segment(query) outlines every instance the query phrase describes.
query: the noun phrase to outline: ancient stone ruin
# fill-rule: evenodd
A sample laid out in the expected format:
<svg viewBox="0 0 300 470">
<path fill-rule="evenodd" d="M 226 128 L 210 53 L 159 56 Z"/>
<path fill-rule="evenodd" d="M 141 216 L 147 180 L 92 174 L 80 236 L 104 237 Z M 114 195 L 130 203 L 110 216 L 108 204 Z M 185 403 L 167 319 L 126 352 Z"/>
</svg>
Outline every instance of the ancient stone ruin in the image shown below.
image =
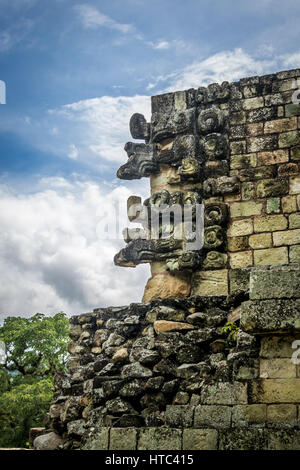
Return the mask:
<svg viewBox="0 0 300 470">
<path fill-rule="evenodd" d="M 300 287 L 300 106 L 297 102 L 297 81 L 300 69 L 269 75 L 242 79 L 238 82 L 217 84 L 152 97 L 152 116 L 149 124 L 141 114 L 134 114 L 129 122 L 132 137 L 145 142 L 125 144 L 128 161 L 117 171 L 120 179 L 150 178 L 151 194 L 145 202 L 135 195 L 128 199 L 128 216 L 130 221 L 138 221 L 142 227 L 124 229 L 125 246 L 115 257 L 115 264 L 133 268 L 141 263 L 150 263 L 151 277 L 146 286 L 142 303 L 121 307 L 102 308 L 71 318 L 68 373 L 56 376 L 55 395 L 48 417 L 48 428 L 63 438 L 63 449 L 159 450 L 232 449 L 300 449 Z M 174 206 L 187 209 L 189 223 L 183 218 L 184 212 L 164 218 Z M 156 217 L 158 233 L 153 237 L 152 224 Z"/>
</svg>

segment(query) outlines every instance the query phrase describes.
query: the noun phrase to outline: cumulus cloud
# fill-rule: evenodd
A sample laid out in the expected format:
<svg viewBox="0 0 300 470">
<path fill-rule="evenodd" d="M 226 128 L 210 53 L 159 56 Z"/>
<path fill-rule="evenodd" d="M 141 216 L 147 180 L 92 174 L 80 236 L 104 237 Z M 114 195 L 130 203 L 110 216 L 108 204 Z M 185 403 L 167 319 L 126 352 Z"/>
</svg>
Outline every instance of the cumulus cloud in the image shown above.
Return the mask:
<svg viewBox="0 0 300 470">
<path fill-rule="evenodd" d="M 15 194 L 11 187 L 0 186 L 0 274 L 1 278 L 0 295 L 0 316 L 15 315 L 29 315 L 39 312 L 51 314 L 61 310 L 73 315 L 99 306 L 120 305 L 141 300 L 144 286 L 149 275 L 149 266 L 140 266 L 134 269 L 115 267 L 113 263 L 113 256 L 125 243 L 119 239 L 99 240 L 99 224 L 103 223 L 103 216 L 109 214 L 110 218 L 120 204 L 121 226 L 125 223 L 126 211 L 124 205 L 131 192 L 125 185 L 108 191 L 91 181 L 68 180 L 61 178 L 46 178 L 40 181 L 41 190 L 32 194 Z"/>
<path fill-rule="evenodd" d="M 103 97 L 81 101 L 63 106 L 63 107 L 53 111 L 56 117 L 64 118 L 64 125 L 71 124 L 73 130 L 78 125 L 77 137 L 79 141 L 76 144 L 77 149 L 81 149 L 81 155 L 85 158 L 89 155 L 92 157 L 99 157 L 110 162 L 124 162 L 124 143 L 130 138 L 129 129 L 129 122 L 131 115 L 135 112 L 142 112 L 149 120 L 150 116 L 150 98 L 146 96 L 120 97 L 103 96 Z M 72 131 L 72 137 L 76 134 Z"/>
<path fill-rule="evenodd" d="M 166 83 L 166 87 L 162 91 L 166 92 L 170 91 L 181 90 L 189 88 L 194 88 L 216 82 L 233 81 L 247 76 L 267 73 L 276 67 L 276 60 L 271 57 L 266 58 L 264 57 L 255 58 L 240 48 L 230 51 L 223 51 L 202 60 L 196 61 L 183 68 L 165 76 L 158 77 L 156 81 L 156 86 Z"/>
<path fill-rule="evenodd" d="M 115 20 L 104 14 L 94 7 L 90 5 L 86 4 L 80 4 L 75 6 L 75 10 L 79 13 L 80 17 L 82 23 L 85 28 L 94 29 L 100 27 L 105 27 L 117 30 L 123 33 L 128 33 L 133 31 L 133 26 L 129 24 L 124 24 L 116 22 Z"/>
</svg>

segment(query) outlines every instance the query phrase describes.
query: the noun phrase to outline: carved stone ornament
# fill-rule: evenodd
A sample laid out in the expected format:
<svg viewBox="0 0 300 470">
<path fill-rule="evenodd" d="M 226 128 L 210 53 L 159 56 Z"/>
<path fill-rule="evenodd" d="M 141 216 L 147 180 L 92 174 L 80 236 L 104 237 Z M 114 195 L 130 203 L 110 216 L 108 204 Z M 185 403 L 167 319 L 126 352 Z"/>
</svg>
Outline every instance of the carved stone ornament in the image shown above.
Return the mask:
<svg viewBox="0 0 300 470">
<path fill-rule="evenodd" d="M 134 113 L 136 114 L 133 114 L 130 120 L 130 124 L 129 124 L 131 136 L 135 139 L 143 139 L 147 141 L 149 140 L 150 136 L 150 124 L 148 123 L 143 115 L 138 113 Z"/>
<path fill-rule="evenodd" d="M 200 111 L 197 121 L 198 129 L 199 133 L 204 134 L 208 134 L 222 131 L 224 126 L 225 120 L 225 116 L 224 112 L 215 106 L 210 107 L 210 108 Z"/>
<path fill-rule="evenodd" d="M 204 229 L 204 248 L 211 250 L 214 249 L 219 248 L 224 242 L 224 233 L 221 226 L 215 225 L 211 226 Z"/>
<path fill-rule="evenodd" d="M 201 139 L 200 146 L 201 151 L 206 159 L 211 161 L 225 159 L 228 157 L 228 142 L 227 138 L 223 135 L 219 133 L 211 133 Z"/>
<path fill-rule="evenodd" d="M 207 254 L 205 259 L 203 263 L 203 269 L 209 270 L 212 269 L 222 269 L 226 267 L 227 257 L 226 253 L 222 253 L 217 251 L 209 251 Z"/>
<path fill-rule="evenodd" d="M 151 240 L 145 240 L 137 239 L 139 240 L 134 240 L 128 243 L 128 245 L 115 255 L 114 260 L 115 265 L 119 266 L 134 267 L 141 263 L 146 263 L 154 259 L 154 242 Z"/>
<path fill-rule="evenodd" d="M 121 179 L 131 180 L 132 179 L 139 179 L 143 177 L 147 176 L 158 171 L 158 165 L 154 157 L 154 150 L 153 145 L 149 144 L 137 144 L 129 142 L 124 147 L 126 152 L 128 156 L 128 162 L 120 167 L 117 173 L 117 177 Z"/>
<path fill-rule="evenodd" d="M 216 179 L 211 178 L 206 180 L 203 185 L 204 195 L 207 197 L 219 195 L 228 194 L 234 193 L 239 191 L 239 178 L 235 176 L 231 177 L 224 176 Z"/>
<path fill-rule="evenodd" d="M 227 218 L 227 205 L 224 203 L 206 203 L 204 209 L 204 220 L 205 226 L 219 225 L 223 225 Z"/>
<path fill-rule="evenodd" d="M 184 133 L 193 132 L 195 119 L 195 109 L 194 108 L 183 111 L 170 113 L 170 114 L 152 113 L 151 125 L 152 141 L 154 142 L 158 142 L 169 137 Z"/>
</svg>

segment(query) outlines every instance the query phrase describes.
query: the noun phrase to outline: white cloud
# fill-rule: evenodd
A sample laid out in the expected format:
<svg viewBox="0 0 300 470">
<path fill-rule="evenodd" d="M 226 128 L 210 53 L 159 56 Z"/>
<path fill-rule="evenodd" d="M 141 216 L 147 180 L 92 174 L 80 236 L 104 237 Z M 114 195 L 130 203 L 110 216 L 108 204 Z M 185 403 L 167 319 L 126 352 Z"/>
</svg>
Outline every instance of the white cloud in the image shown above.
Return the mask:
<svg viewBox="0 0 300 470">
<path fill-rule="evenodd" d="M 70 144 L 69 149 L 70 147 L 70 150 L 68 154 L 68 156 L 71 160 L 72 159 L 76 160 L 78 156 L 79 153 L 77 148 L 75 144 Z"/>
<path fill-rule="evenodd" d="M 70 314 L 79 313 L 100 306 L 127 304 L 134 301 L 140 301 L 146 281 L 150 274 L 148 266 L 140 266 L 135 269 L 114 267 L 113 256 L 125 243 L 121 240 L 99 240 L 96 233 L 97 224 L 99 224 L 101 211 L 105 208 L 111 213 L 116 202 L 121 201 L 124 206 L 131 191 L 126 187 L 122 186 L 108 192 L 91 181 L 68 181 L 63 178 L 48 178 L 39 181 L 43 189 L 33 194 L 15 194 L 10 187 L 0 186 L 0 275 L 1 279 L 0 292 L 0 316 L 13 315 L 29 315 L 39 312 L 50 314 L 63 310 Z M 126 217 L 125 206 L 121 216 Z"/>
<path fill-rule="evenodd" d="M 155 43 L 150 41 L 146 43 L 151 46 L 153 49 L 162 50 L 166 49 L 165 50 L 170 48 L 170 43 L 168 41 L 160 40 Z"/>
<path fill-rule="evenodd" d="M 79 13 L 82 23 L 85 28 L 91 29 L 95 29 L 99 27 L 106 27 L 117 30 L 123 33 L 128 33 L 133 31 L 134 29 L 132 25 L 119 23 L 114 20 L 108 16 L 102 13 L 94 7 L 90 5 L 86 4 L 75 5 L 75 10 Z"/>
<path fill-rule="evenodd" d="M 223 51 L 213 55 L 203 60 L 196 61 L 185 67 L 166 76 L 158 77 L 156 84 L 164 82 L 169 83 L 163 91 L 170 91 L 181 90 L 193 87 L 196 88 L 207 85 L 214 82 L 233 81 L 248 76 L 267 73 L 276 66 L 276 60 L 273 58 L 256 58 L 239 48 L 232 51 Z"/>
<path fill-rule="evenodd" d="M 124 163 L 127 157 L 124 151 L 124 144 L 131 139 L 129 131 L 129 121 L 131 116 L 136 112 L 144 114 L 147 119 L 150 119 L 150 97 L 138 95 L 131 97 L 122 96 L 118 97 L 105 96 L 98 98 L 84 100 L 66 105 L 58 109 L 51 110 L 48 118 L 51 119 L 52 126 L 59 127 L 60 131 L 59 136 L 55 136 L 58 140 L 54 139 L 52 143 L 53 148 L 60 148 L 60 152 L 66 151 L 63 149 L 69 139 L 67 153 L 68 155 L 71 149 L 76 150 L 76 158 L 86 162 L 88 161 L 97 166 L 100 162 L 113 163 Z"/>
</svg>

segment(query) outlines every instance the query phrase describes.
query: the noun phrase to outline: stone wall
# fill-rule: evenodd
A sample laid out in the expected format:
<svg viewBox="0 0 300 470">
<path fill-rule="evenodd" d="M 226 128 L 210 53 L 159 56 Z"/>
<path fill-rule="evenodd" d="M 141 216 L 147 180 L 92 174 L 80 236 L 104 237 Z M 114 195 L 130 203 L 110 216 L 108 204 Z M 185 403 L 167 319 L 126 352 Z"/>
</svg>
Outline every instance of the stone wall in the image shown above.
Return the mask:
<svg viewBox="0 0 300 470">
<path fill-rule="evenodd" d="M 152 276 L 145 289 L 143 303 L 102 309 L 71 318 L 68 373 L 56 376 L 55 397 L 48 416 L 49 427 L 64 438 L 64 448 L 103 449 L 185 449 L 300 449 L 300 369 L 297 351 L 300 346 L 300 105 L 291 103 L 296 80 L 300 75 L 300 69 L 266 76 L 243 79 L 236 83 L 226 83 L 153 97 L 151 124 L 139 113 L 132 117 L 130 127 L 133 138 L 145 139 L 145 144 L 126 143 L 128 161 L 118 170 L 118 177 L 126 179 L 150 177 L 151 197 L 143 203 L 137 195 L 128 199 L 128 220 L 141 222 L 142 229 L 126 229 L 123 236 L 127 244 L 115 257 L 116 265 L 134 267 L 143 262 L 150 263 Z M 198 203 L 204 206 L 203 246 L 195 251 L 186 248 L 193 238 L 183 231 L 180 239 L 174 237 L 175 223 L 170 222 L 171 234 L 169 238 L 151 238 L 149 207 L 163 210 L 173 204 L 191 205 L 194 231 L 201 230 L 194 212 Z"/>
</svg>

